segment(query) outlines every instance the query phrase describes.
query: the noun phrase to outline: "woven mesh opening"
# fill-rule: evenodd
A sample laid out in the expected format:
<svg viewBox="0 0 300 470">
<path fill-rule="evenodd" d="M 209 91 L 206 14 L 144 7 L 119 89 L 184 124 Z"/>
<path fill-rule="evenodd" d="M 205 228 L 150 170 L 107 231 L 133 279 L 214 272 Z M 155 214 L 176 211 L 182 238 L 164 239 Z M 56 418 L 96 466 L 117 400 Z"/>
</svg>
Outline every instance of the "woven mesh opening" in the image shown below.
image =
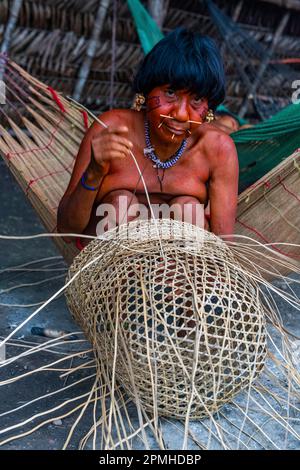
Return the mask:
<svg viewBox="0 0 300 470">
<path fill-rule="evenodd" d="M 266 354 L 266 339 L 263 312 L 257 289 L 237 263 L 227 245 L 212 234 L 190 225 L 169 220 L 149 221 L 132 223 L 108 234 L 105 240 L 94 240 L 74 261 L 69 272 L 70 277 L 80 270 L 80 274 L 67 290 L 67 298 L 70 309 L 97 351 L 99 357 L 108 362 L 111 369 L 116 354 L 116 378 L 134 400 L 137 393 L 140 402 L 149 412 L 157 410 L 158 414 L 183 419 L 188 411 L 191 419 L 201 418 L 216 410 L 242 389 L 247 387 L 263 368 Z M 85 270 L 84 265 L 97 258 L 96 262 Z M 125 230 L 130 233 L 131 237 L 124 238 Z"/>
</svg>

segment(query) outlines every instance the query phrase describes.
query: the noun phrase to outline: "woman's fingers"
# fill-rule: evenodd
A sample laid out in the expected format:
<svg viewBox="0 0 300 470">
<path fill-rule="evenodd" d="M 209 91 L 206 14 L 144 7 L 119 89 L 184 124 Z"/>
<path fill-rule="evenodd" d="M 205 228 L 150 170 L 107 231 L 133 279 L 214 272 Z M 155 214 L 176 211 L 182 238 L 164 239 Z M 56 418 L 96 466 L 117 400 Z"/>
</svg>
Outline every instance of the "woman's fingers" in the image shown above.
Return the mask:
<svg viewBox="0 0 300 470">
<path fill-rule="evenodd" d="M 110 150 L 106 155 L 105 161 L 104 159 L 103 162 L 108 161 L 110 161 L 116 159 L 122 159 L 127 157 L 127 155 L 125 153 L 118 150 Z"/>
<path fill-rule="evenodd" d="M 127 126 L 109 126 L 105 131 L 112 134 L 128 134 L 129 130 Z"/>
<path fill-rule="evenodd" d="M 111 134 L 111 135 L 106 137 L 108 138 L 103 140 L 110 142 L 115 142 L 123 145 L 128 148 L 132 149 L 133 147 L 133 145 L 131 141 L 130 140 L 123 137 L 119 136 L 116 134 Z"/>
<path fill-rule="evenodd" d="M 106 129 L 99 135 L 96 138 L 92 139 L 91 146 L 92 144 L 92 156 L 97 165 L 101 165 L 105 162 L 115 158 L 123 158 L 128 157 L 133 146 L 132 142 L 126 137 L 128 134 L 128 128 L 125 126 L 116 126 L 114 127 L 110 127 Z"/>
<path fill-rule="evenodd" d="M 100 148 L 95 145 L 92 143 L 93 152 L 94 158 L 96 162 L 100 163 L 104 161 L 108 161 L 112 158 L 124 158 L 129 156 L 130 152 L 128 148 L 124 145 L 116 142 L 111 142 L 113 143 L 107 143 L 103 144 Z"/>
<path fill-rule="evenodd" d="M 108 127 L 106 131 L 107 131 L 108 134 L 112 136 L 112 139 L 121 143 L 125 143 L 123 144 L 132 149 L 133 145 L 132 142 L 128 139 L 128 135 L 129 129 L 125 126 L 119 126 L 117 127 Z"/>
<path fill-rule="evenodd" d="M 133 148 L 133 144 L 130 140 L 120 136 L 116 134 L 105 134 L 107 135 L 102 135 L 92 140 L 92 144 L 95 152 L 95 150 L 97 150 L 101 151 L 101 149 L 109 147 L 115 145 L 113 144 L 118 144 L 122 145 L 127 149 L 131 149 Z"/>
</svg>

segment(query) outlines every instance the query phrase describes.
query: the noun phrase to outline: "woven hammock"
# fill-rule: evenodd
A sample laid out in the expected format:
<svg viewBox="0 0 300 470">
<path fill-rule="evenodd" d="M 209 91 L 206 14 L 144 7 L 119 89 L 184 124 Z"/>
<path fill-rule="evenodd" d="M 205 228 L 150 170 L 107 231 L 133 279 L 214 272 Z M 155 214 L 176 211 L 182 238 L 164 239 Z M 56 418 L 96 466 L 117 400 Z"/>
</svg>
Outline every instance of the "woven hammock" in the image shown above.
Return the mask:
<svg viewBox="0 0 300 470">
<path fill-rule="evenodd" d="M 251 128 L 241 130 L 231 134 L 238 150 L 239 159 L 241 164 L 239 182 L 240 191 L 245 189 L 272 170 L 275 166 L 280 164 L 284 159 L 298 148 L 300 148 L 300 104 L 292 104 L 279 112 L 271 118 L 256 125 Z"/>
<path fill-rule="evenodd" d="M 56 232 L 56 217 L 58 204 L 68 184 L 80 143 L 88 127 L 93 121 L 86 112 L 74 106 L 70 101 L 30 75 L 15 63 L 7 59 L 5 66 L 6 105 L 0 106 L 0 153 L 42 220 L 48 232 Z M 239 200 L 235 233 L 251 237 L 260 242 L 270 244 L 276 252 L 286 256 L 287 261 L 300 265 L 300 255 L 290 246 L 275 245 L 275 243 L 300 244 L 300 151 L 291 155 L 285 154 L 285 159 L 254 184 L 240 194 Z M 59 236 L 54 239 L 66 260 L 70 262 L 78 252 L 73 244 L 66 244 Z M 241 173 L 250 163 L 240 161 Z M 263 162 L 264 150 L 260 156 Z M 248 132 L 254 132 L 250 128 Z"/>
</svg>

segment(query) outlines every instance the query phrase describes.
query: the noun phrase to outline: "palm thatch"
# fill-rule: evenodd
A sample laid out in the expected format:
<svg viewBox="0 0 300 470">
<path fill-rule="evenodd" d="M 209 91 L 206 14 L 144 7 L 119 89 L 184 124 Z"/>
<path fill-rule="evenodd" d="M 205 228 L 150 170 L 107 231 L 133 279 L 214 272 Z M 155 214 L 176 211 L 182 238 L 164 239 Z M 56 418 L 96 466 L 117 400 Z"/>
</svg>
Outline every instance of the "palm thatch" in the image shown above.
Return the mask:
<svg viewBox="0 0 300 470">
<path fill-rule="evenodd" d="M 82 1 L 48 0 L 42 3 L 35 0 L 24 0 L 16 27 L 11 36 L 10 56 L 30 73 L 66 94 L 73 95 L 81 66 L 87 56 L 89 41 L 92 36 L 99 0 Z M 297 9 L 288 10 L 273 3 L 255 0 L 250 2 L 215 0 L 215 3 L 245 31 L 263 46 L 267 52 L 272 43 L 276 29 L 285 13 L 291 11 L 290 17 L 273 51 L 272 60 L 297 59 L 300 55 L 300 13 Z M 223 41 L 210 17 L 204 2 L 188 0 L 184 4 L 178 0 L 169 0 L 163 26 L 164 33 L 178 26 L 184 26 L 213 36 L 221 46 L 224 55 L 228 80 L 228 103 L 236 110 L 240 107 L 247 92 L 235 67 L 235 58 L 231 50 L 223 45 Z M 114 92 L 116 106 L 125 107 L 132 101 L 131 79 L 143 55 L 133 20 L 129 12 L 126 2 L 119 2 L 116 30 L 116 46 Z M 113 8 L 112 3 L 107 12 L 99 40 L 98 46 L 90 67 L 89 74 L 81 96 L 81 102 L 94 110 L 101 111 L 108 108 L 108 101 L 111 63 Z M 12 0 L 3 0 L 0 4 L 0 41 L 3 36 L 10 9 L 12 5 Z M 270 83 L 270 95 L 275 97 L 278 86 Z M 290 65 L 297 70 L 297 65 Z"/>
</svg>

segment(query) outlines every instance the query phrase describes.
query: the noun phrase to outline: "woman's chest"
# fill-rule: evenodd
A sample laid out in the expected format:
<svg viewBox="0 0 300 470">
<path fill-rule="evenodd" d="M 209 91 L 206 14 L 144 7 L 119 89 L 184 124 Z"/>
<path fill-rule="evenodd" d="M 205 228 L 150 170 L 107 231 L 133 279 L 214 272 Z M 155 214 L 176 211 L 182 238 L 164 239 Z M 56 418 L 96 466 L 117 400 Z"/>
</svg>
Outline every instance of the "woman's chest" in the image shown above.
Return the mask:
<svg viewBox="0 0 300 470">
<path fill-rule="evenodd" d="M 205 185 L 209 177 L 209 168 L 204 158 L 199 155 L 195 156 L 192 152 L 188 152 L 177 161 L 172 167 L 164 169 L 158 167 L 146 156 L 141 152 L 135 152 L 135 161 L 132 156 L 116 162 L 111 166 L 111 170 L 103 182 L 103 187 L 101 193 L 117 189 L 125 189 L 141 193 L 145 193 L 145 184 L 149 193 L 163 193 L 173 195 L 188 195 L 197 197 L 200 199 L 206 199 L 206 189 Z"/>
</svg>

